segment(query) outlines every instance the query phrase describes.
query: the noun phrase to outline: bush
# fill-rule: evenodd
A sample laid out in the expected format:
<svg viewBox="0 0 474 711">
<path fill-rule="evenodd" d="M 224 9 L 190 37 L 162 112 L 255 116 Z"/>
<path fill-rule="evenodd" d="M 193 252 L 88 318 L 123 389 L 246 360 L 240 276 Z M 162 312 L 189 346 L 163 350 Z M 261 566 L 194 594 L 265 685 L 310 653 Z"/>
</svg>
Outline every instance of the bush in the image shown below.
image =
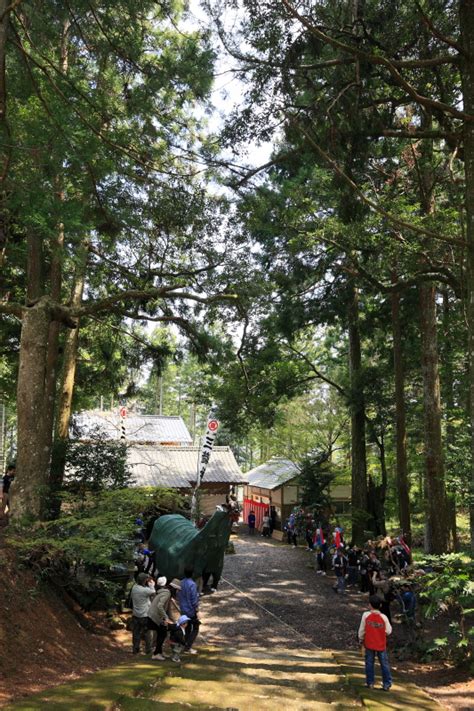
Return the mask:
<svg viewBox="0 0 474 711">
<path fill-rule="evenodd" d="M 133 481 L 131 469 L 127 462 L 127 445 L 121 441 L 112 441 L 104 440 L 100 430 L 94 430 L 88 434 L 90 441 L 81 441 L 69 440 L 66 449 L 66 466 L 63 487 L 65 491 L 82 497 L 88 492 L 95 492 L 112 489 L 122 489 L 128 487 Z"/>
<path fill-rule="evenodd" d="M 136 526 L 135 519 L 139 516 L 145 520 L 161 514 L 181 510 L 184 500 L 176 491 L 165 489 L 133 489 L 100 491 L 94 495 L 90 494 L 84 498 L 70 498 L 66 501 L 62 515 L 54 521 L 40 522 L 18 522 L 10 525 L 8 543 L 16 548 L 23 564 L 33 568 L 40 578 L 69 593 L 85 610 L 113 608 L 119 601 L 133 569 L 133 555 L 135 546 Z"/>
<path fill-rule="evenodd" d="M 457 664 L 468 662 L 473 659 L 474 643 L 474 631 L 473 627 L 474 613 L 474 560 L 460 554 L 448 554 L 439 556 L 427 556 L 418 563 L 426 572 L 422 579 L 422 591 L 420 595 L 420 600 L 423 606 L 425 616 L 431 620 L 445 614 L 451 619 L 445 636 L 435 638 L 424 651 L 429 657 L 434 656 L 448 659 Z"/>
<path fill-rule="evenodd" d="M 329 488 L 335 477 L 335 473 L 332 468 L 330 460 L 330 451 L 317 451 L 307 456 L 301 463 L 299 476 L 300 492 L 300 502 L 303 507 L 310 510 L 317 521 L 326 516 L 332 505 Z"/>
</svg>

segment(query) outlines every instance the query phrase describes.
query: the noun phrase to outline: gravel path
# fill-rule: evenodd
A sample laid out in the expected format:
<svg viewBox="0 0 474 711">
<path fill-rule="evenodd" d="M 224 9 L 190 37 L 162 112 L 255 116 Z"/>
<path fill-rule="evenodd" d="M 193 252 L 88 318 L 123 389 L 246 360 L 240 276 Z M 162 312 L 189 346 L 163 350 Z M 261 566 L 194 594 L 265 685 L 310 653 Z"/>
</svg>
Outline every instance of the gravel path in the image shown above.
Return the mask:
<svg viewBox="0 0 474 711">
<path fill-rule="evenodd" d="M 297 549 L 257 536 L 252 537 L 242 534 L 234 540 L 236 554 L 226 556 L 223 577 L 216 594 L 204 597 L 201 606 L 202 632 L 206 642 L 241 648 L 257 648 L 278 651 L 279 648 L 293 649 L 354 651 L 358 650 L 356 635 L 362 612 L 367 608 L 367 597 L 356 590 L 350 590 L 342 597 L 331 590 L 335 580 L 333 573 L 325 577 L 316 575 L 313 555 L 302 547 Z M 430 665 L 413 662 L 398 662 L 394 653 L 404 633 L 396 623 L 390 643 L 391 666 L 425 689 L 447 709 L 455 711 L 472 711 L 474 707 L 474 680 L 466 679 L 466 673 L 445 667 L 440 663 Z"/>
<path fill-rule="evenodd" d="M 331 590 L 335 578 L 316 575 L 314 568 L 314 556 L 302 548 L 294 549 L 286 545 L 257 536 L 251 537 L 241 535 L 235 542 L 236 554 L 226 556 L 223 577 L 218 593 L 204 598 L 202 605 L 203 632 L 209 642 L 230 643 L 236 646 L 254 646 L 270 648 L 280 645 L 289 648 L 356 649 L 355 637 L 361 613 L 365 608 L 365 597 L 355 591 L 341 597 Z"/>
</svg>

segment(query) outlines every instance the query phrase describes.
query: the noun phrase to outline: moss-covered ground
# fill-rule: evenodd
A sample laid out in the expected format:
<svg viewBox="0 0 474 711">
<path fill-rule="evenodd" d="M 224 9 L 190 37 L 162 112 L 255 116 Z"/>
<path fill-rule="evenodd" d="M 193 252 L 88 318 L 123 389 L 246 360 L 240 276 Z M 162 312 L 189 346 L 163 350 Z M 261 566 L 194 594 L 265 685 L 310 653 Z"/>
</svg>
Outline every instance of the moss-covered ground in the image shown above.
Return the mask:
<svg viewBox="0 0 474 711">
<path fill-rule="evenodd" d="M 274 711 L 277 707 L 289 711 L 310 711 L 343 710 L 364 705 L 374 711 L 388 709 L 416 709 L 430 711 L 439 707 L 414 685 L 395 685 L 389 695 L 377 690 L 367 691 L 364 686 L 362 665 L 356 659 L 319 650 L 244 651 L 231 649 L 201 648 L 198 656 L 184 657 L 181 665 L 170 662 L 154 662 L 146 658 L 90 675 L 79 682 L 59 686 L 6 707 L 8 711 L 149 711 L 157 709 L 171 711 L 184 709 L 203 710 L 249 711 L 257 707 L 261 711 Z"/>
</svg>

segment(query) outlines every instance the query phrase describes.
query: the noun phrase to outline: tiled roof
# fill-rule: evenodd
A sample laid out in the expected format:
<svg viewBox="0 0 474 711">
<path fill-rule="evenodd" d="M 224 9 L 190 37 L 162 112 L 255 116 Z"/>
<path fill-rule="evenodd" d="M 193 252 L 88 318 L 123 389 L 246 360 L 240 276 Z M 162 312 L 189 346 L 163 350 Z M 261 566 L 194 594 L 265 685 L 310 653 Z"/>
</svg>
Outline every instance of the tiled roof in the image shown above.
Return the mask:
<svg viewBox="0 0 474 711">
<path fill-rule="evenodd" d="M 173 488 L 188 488 L 195 483 L 196 479 L 199 447 L 184 447 L 133 445 L 127 449 L 127 456 L 131 469 L 134 481 L 133 486 L 161 486 Z M 205 474 L 203 482 L 240 484 L 245 482 L 245 477 L 242 473 L 230 448 L 226 446 L 214 446 Z"/>
<path fill-rule="evenodd" d="M 178 416 L 149 415 L 130 413 L 122 420 L 118 412 L 93 410 L 75 414 L 73 420 L 73 434 L 78 433 L 77 438 L 85 439 L 92 433 L 100 431 L 105 439 L 110 440 L 120 439 L 122 434 L 122 421 L 125 429 L 125 439 L 130 442 L 159 443 L 165 443 L 170 442 L 182 444 L 192 444 L 192 438 L 182 418 Z"/>
<path fill-rule="evenodd" d="M 299 470 L 295 463 L 288 459 L 281 457 L 273 457 L 268 461 L 246 473 L 247 481 L 250 486 L 273 490 L 286 483 L 298 476 Z"/>
</svg>

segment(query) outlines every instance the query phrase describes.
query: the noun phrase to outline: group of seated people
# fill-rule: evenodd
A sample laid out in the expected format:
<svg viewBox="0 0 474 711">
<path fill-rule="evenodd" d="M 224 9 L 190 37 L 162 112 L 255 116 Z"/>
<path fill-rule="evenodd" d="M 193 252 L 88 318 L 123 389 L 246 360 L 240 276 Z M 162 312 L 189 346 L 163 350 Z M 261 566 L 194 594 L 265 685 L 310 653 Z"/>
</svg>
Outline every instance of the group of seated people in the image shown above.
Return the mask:
<svg viewBox="0 0 474 711">
<path fill-rule="evenodd" d="M 333 589 L 338 593 L 344 594 L 347 586 L 353 588 L 359 587 L 360 592 L 378 596 L 381 602 L 380 609 L 391 622 L 391 602 L 398 601 L 403 615 L 410 620 L 415 620 L 416 598 L 413 582 L 409 580 L 408 575 L 411 563 L 411 552 L 402 535 L 394 540 L 388 536 L 377 542 L 370 541 L 362 548 L 351 544 L 346 547 L 342 535 L 337 546 L 329 546 L 326 542 L 316 545 L 317 574 L 325 575 L 331 564 L 337 579 Z"/>
</svg>

